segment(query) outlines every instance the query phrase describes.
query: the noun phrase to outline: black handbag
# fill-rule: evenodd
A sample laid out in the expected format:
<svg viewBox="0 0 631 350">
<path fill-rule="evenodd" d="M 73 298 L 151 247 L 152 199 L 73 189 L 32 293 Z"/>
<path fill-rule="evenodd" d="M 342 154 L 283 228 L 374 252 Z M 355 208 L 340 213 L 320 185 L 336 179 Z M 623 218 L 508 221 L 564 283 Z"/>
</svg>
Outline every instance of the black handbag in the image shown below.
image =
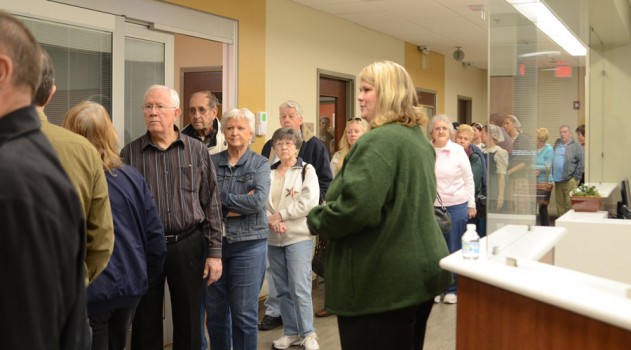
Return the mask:
<svg viewBox="0 0 631 350">
<path fill-rule="evenodd" d="M 325 272 L 326 247 L 327 243 L 326 238 L 319 237 L 318 243 L 315 249 L 314 255 L 312 261 L 312 271 L 320 277 L 324 278 Z"/>
<path fill-rule="evenodd" d="M 437 198 L 440 205 L 439 207 L 434 207 L 434 210 L 437 223 L 440 228 L 443 235 L 447 235 L 449 233 L 451 226 L 451 217 L 449 213 L 443 204 L 439 194 L 437 192 Z"/>
<path fill-rule="evenodd" d="M 480 218 L 481 217 L 485 217 L 487 212 L 486 204 L 487 200 L 486 196 L 482 194 L 478 194 L 480 195 L 477 195 L 475 200 L 476 208 L 476 217 Z"/>
</svg>

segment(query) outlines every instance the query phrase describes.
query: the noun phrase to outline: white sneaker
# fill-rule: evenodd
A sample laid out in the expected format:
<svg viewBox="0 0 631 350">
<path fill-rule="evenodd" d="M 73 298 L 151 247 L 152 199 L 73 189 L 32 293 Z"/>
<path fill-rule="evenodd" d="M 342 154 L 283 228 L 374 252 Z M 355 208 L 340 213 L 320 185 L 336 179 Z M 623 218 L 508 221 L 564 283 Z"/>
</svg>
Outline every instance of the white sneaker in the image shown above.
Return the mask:
<svg viewBox="0 0 631 350">
<path fill-rule="evenodd" d="M 439 294 L 441 295 L 437 295 L 434 299 L 434 303 L 441 303 L 443 299 L 444 295 L 445 294 Z"/>
<path fill-rule="evenodd" d="M 305 337 L 300 344 L 300 345 L 304 346 L 304 350 L 320 350 L 319 346 L 318 341 L 317 343 L 318 338 L 315 332 L 314 332 Z"/>
<path fill-rule="evenodd" d="M 457 302 L 457 295 L 452 293 L 449 293 L 445 295 L 444 299 L 444 303 L 447 304 L 456 304 Z"/>
<path fill-rule="evenodd" d="M 295 335 L 289 336 L 285 335 L 280 338 L 274 341 L 273 342 L 273 348 L 276 349 L 286 349 L 294 345 L 301 345 L 302 340 L 300 336 L 299 335 Z"/>
</svg>

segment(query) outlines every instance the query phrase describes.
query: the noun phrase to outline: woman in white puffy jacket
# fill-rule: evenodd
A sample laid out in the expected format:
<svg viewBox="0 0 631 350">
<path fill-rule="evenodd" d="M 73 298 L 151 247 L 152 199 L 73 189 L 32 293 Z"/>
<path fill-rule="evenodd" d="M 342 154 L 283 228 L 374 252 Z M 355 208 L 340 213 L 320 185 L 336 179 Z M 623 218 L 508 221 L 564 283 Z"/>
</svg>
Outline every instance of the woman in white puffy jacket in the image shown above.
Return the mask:
<svg viewBox="0 0 631 350">
<path fill-rule="evenodd" d="M 313 239 L 307 227 L 306 216 L 312 208 L 318 205 L 320 191 L 317 175 L 314 167 L 297 157 L 303 140 L 297 131 L 291 128 L 280 128 L 272 135 L 272 145 L 280 161 L 272 165 L 271 176 L 271 188 L 266 206 L 270 231 L 268 242 L 268 255 L 272 277 L 277 289 L 284 329 L 284 336 L 273 342 L 275 349 L 286 349 L 294 345 L 302 345 L 306 350 L 319 349 L 317 338 L 313 325 L 311 262 L 313 246 Z"/>
</svg>

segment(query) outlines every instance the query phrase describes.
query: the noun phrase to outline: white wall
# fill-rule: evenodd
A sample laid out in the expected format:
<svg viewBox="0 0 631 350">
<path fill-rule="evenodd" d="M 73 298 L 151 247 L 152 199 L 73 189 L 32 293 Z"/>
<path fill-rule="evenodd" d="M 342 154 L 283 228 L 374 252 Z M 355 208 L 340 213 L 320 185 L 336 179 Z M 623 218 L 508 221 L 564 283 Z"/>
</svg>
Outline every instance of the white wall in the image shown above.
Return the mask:
<svg viewBox="0 0 631 350">
<path fill-rule="evenodd" d="M 627 45 L 602 52 L 602 56 L 593 54 L 594 59 L 591 63 L 590 102 L 590 113 L 587 117 L 589 123 L 587 132 L 590 161 L 590 181 L 618 182 L 625 177 L 631 178 L 631 159 L 629 155 L 631 151 L 631 109 L 629 105 L 631 86 L 631 45 Z"/>
<path fill-rule="evenodd" d="M 483 70 L 470 66 L 463 66 L 462 62 L 459 62 L 446 56 L 445 61 L 445 113 L 455 120 L 457 115 L 457 106 L 458 96 L 464 96 L 472 99 L 472 121 L 476 121 L 485 124 L 489 117 L 488 106 L 487 70 Z"/>
<path fill-rule="evenodd" d="M 377 60 L 391 60 L 404 65 L 404 42 L 287 0 L 267 0 L 266 69 L 266 108 L 269 116 L 267 134 L 268 139 L 280 125 L 278 118 L 278 106 L 287 99 L 294 99 L 303 106 L 305 122 L 316 123 L 316 109 L 318 101 L 317 88 L 318 84 L 317 69 L 321 69 L 349 75 L 356 76 L 363 67 Z M 355 100 L 355 116 L 359 109 Z"/>
</svg>

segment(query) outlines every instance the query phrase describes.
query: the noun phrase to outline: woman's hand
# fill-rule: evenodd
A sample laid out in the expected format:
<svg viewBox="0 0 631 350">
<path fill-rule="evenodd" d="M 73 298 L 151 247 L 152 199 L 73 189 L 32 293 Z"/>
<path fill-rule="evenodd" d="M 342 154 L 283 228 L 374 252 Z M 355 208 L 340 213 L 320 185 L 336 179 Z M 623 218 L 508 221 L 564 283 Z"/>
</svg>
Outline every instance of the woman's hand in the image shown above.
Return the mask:
<svg viewBox="0 0 631 350">
<path fill-rule="evenodd" d="M 271 225 L 275 225 L 278 224 L 283 221 L 283 219 L 279 212 L 277 212 L 269 216 L 268 217 L 268 221 L 271 228 Z"/>
<path fill-rule="evenodd" d="M 497 199 L 497 205 L 496 209 L 499 210 L 503 207 L 503 203 L 504 199 L 503 196 L 498 196 Z"/>
<path fill-rule="evenodd" d="M 274 223 L 274 224 L 270 222 L 268 225 L 271 231 L 278 233 L 282 233 L 281 234 L 286 232 L 287 228 L 285 223 L 281 221 L 282 222 L 276 223 Z"/>
<path fill-rule="evenodd" d="M 477 212 L 476 208 L 468 208 L 468 218 L 470 219 L 475 218 L 475 217 L 477 213 Z"/>
</svg>

